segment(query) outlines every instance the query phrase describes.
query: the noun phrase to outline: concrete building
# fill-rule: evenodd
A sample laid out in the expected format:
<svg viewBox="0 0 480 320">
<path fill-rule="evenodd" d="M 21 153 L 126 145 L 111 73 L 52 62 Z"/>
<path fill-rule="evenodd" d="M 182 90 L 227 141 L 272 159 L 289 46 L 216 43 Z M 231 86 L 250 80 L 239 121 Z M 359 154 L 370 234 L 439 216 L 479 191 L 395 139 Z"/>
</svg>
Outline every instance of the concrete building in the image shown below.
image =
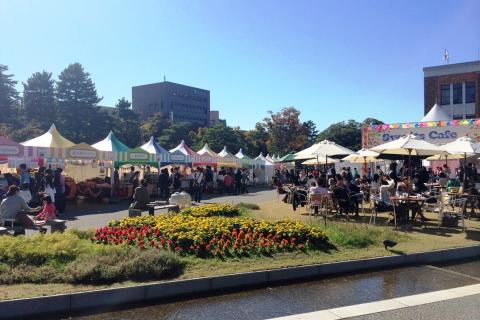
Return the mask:
<svg viewBox="0 0 480 320">
<path fill-rule="evenodd" d="M 146 119 L 157 112 L 161 112 L 176 122 L 187 122 L 197 124 L 201 126 L 209 126 L 210 122 L 210 91 L 192 87 L 171 82 L 165 81 L 162 82 L 132 87 L 132 103 L 133 109 L 139 114 L 142 119 Z"/>
<path fill-rule="evenodd" d="M 221 124 L 221 125 L 226 126 L 226 120 L 224 119 L 220 119 L 219 112 L 220 111 L 215 110 L 211 110 L 210 113 L 210 126 L 213 126 Z"/>
<path fill-rule="evenodd" d="M 480 61 L 469 62 L 427 67 L 423 68 L 424 74 L 424 114 L 426 115 L 436 102 L 452 119 L 467 119 L 480 117 Z"/>
</svg>

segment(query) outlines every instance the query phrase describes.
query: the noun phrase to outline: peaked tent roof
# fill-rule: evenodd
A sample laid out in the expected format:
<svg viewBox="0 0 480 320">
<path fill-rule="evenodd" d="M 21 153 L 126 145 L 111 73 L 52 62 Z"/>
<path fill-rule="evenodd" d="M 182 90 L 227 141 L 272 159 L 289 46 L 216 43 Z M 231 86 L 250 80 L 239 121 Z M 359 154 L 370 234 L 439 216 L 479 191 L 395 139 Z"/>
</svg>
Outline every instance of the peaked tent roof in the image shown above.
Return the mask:
<svg viewBox="0 0 480 320">
<path fill-rule="evenodd" d="M 240 159 L 250 160 L 251 158 L 244 154 L 242 149 L 241 147 L 235 156 Z"/>
<path fill-rule="evenodd" d="M 52 124 L 49 130 L 44 134 L 30 140 L 24 142 L 20 144 L 27 146 L 43 148 L 66 148 L 70 147 L 75 144 L 69 140 L 65 138 L 59 133 L 54 124 Z"/>
<path fill-rule="evenodd" d="M 179 152 L 185 155 L 192 156 L 198 156 L 198 154 L 187 145 L 183 139 L 180 144 L 176 147 L 170 150 L 170 153 Z"/>
<path fill-rule="evenodd" d="M 129 148 L 119 140 L 116 138 L 115 134 L 111 131 L 110 131 L 107 137 L 104 139 L 92 145 L 95 149 L 102 151 L 119 152 L 125 152 L 129 151 Z"/>
<path fill-rule="evenodd" d="M 149 141 L 141 146 L 141 148 L 150 153 L 155 154 L 168 154 L 169 152 L 158 144 L 155 140 L 153 136 L 152 136 Z"/>
<path fill-rule="evenodd" d="M 255 159 L 257 161 L 259 161 L 264 165 L 272 166 L 273 164 L 262 154 L 264 153 L 260 153 Z"/>
<path fill-rule="evenodd" d="M 444 110 L 437 104 L 435 104 L 426 115 L 422 118 L 420 122 L 434 122 L 441 121 L 450 120 L 450 118 Z"/>
<path fill-rule="evenodd" d="M 237 158 L 228 151 L 226 146 L 224 146 L 224 147 L 220 153 L 218 153 L 219 156 L 223 158 Z"/>
<path fill-rule="evenodd" d="M 213 157 L 218 157 L 219 155 L 209 148 L 208 143 L 205 143 L 204 147 L 196 153 L 198 153 L 200 155 L 205 155 L 205 154 L 209 155 Z"/>
</svg>

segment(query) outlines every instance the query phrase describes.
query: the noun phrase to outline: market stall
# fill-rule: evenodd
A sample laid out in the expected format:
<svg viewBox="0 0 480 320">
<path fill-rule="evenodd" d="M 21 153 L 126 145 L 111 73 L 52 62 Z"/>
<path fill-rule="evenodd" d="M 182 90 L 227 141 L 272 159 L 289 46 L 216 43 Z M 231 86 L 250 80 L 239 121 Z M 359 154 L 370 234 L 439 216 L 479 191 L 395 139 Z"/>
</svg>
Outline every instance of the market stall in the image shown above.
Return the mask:
<svg viewBox="0 0 480 320">
<path fill-rule="evenodd" d="M 209 148 L 208 144 L 205 144 L 203 148 L 196 153 L 201 157 L 197 160 L 199 162 L 194 163 L 193 166 L 198 166 L 196 165 L 203 166 L 209 166 L 213 167 L 216 172 L 217 166 L 217 165 L 220 159 L 219 155 Z"/>
<path fill-rule="evenodd" d="M 254 166 L 254 170 L 256 177 L 256 179 L 257 183 L 262 184 L 269 184 L 272 180 L 274 176 L 275 172 L 275 168 L 273 164 L 269 161 L 266 158 L 261 152 L 260 155 L 254 159 L 255 161 Z"/>
<path fill-rule="evenodd" d="M 153 136 L 152 136 L 149 141 L 140 147 L 141 148 L 149 153 L 156 155 L 157 162 L 158 162 L 160 167 L 161 167 L 170 163 L 170 153 L 165 149 L 160 146 L 155 140 Z"/>
<path fill-rule="evenodd" d="M 186 144 L 184 140 L 182 140 L 179 145 L 174 148 L 169 150 L 172 164 L 176 164 L 181 166 L 179 171 L 182 177 L 181 180 L 181 190 L 189 190 L 191 182 L 190 176 L 191 172 L 191 166 L 193 166 L 193 163 L 198 162 L 200 156 L 194 151 Z"/>
<path fill-rule="evenodd" d="M 110 175 L 112 186 L 114 182 L 113 175 L 113 167 L 118 167 L 118 164 L 121 163 L 121 159 L 125 159 L 127 157 L 126 155 L 130 149 L 118 139 L 112 131 L 110 131 L 106 138 L 92 145 L 96 149 L 100 151 L 111 152 L 113 153 L 114 162 L 113 163 Z M 126 178 L 120 180 L 120 185 L 118 188 L 118 194 L 119 198 L 126 198 L 130 197 L 133 193 L 133 189 L 132 185 Z"/>
<path fill-rule="evenodd" d="M 25 163 L 29 167 L 36 167 L 38 164 L 38 157 L 28 157 L 30 147 L 26 147 L 4 136 L 0 136 L 0 171 L 4 173 L 8 171 L 12 171 L 20 165 L 20 164 Z"/>
<path fill-rule="evenodd" d="M 32 158 L 40 158 L 44 165 L 51 168 L 64 167 L 64 162 L 67 157 L 67 149 L 75 144 L 64 137 L 59 133 L 54 124 L 53 123 L 47 132 L 40 136 L 30 140 L 21 143 L 24 147 L 28 147 L 28 156 Z"/>
<path fill-rule="evenodd" d="M 233 155 L 227 150 L 226 146 L 224 146 L 223 150 L 219 153 L 218 154 L 220 158 L 220 162 L 218 164 L 219 167 L 241 168 L 241 163 L 239 159 Z"/>
<path fill-rule="evenodd" d="M 106 178 L 107 170 L 112 167 L 112 162 L 114 159 L 113 153 L 108 151 L 100 151 L 91 146 L 83 142 L 82 143 L 76 144 L 68 148 L 65 158 L 65 169 L 64 171 L 65 175 L 73 178 L 78 181 L 84 181 L 88 179 L 99 177 Z"/>
</svg>

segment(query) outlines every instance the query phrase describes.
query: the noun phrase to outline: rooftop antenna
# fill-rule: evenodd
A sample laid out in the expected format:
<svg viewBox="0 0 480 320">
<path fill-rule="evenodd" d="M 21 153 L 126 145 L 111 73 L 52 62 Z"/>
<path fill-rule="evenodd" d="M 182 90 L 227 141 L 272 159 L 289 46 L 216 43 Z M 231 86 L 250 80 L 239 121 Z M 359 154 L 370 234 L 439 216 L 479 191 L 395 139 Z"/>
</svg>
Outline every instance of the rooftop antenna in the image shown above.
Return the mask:
<svg viewBox="0 0 480 320">
<path fill-rule="evenodd" d="M 163 78 L 164 82 L 166 82 L 166 78 L 165 74 Z"/>
<path fill-rule="evenodd" d="M 446 48 L 445 47 L 444 54 L 444 58 L 445 64 L 448 64 L 449 62 L 449 54 Z"/>
</svg>

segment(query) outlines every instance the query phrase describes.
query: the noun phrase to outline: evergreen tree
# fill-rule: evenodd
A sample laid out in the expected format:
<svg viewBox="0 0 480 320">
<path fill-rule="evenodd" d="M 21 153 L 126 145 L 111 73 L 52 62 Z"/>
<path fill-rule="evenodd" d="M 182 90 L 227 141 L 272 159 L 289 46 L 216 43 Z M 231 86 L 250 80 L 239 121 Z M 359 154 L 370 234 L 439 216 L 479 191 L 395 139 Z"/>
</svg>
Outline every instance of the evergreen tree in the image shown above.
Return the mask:
<svg viewBox="0 0 480 320">
<path fill-rule="evenodd" d="M 23 96 L 25 115 L 26 118 L 29 123 L 34 123 L 43 131 L 48 129 L 55 119 L 55 103 L 54 80 L 51 78 L 52 74 L 48 72 L 44 71 L 34 73 L 27 81 L 27 83 L 23 83 L 24 91 Z"/>
<path fill-rule="evenodd" d="M 108 117 L 105 113 L 101 112 L 97 106 L 102 98 L 98 97 L 95 86 L 88 72 L 85 72 L 83 66 L 77 62 L 69 65 L 59 76 L 56 89 L 58 103 L 57 118 L 59 130 L 64 133 L 66 137 L 76 142 L 85 141 L 89 143 L 93 142 L 98 138 L 99 132 L 108 131 L 108 128 L 102 128 L 108 124 Z"/>
<path fill-rule="evenodd" d="M 13 120 L 17 119 L 16 116 L 18 104 L 19 99 L 18 92 L 15 87 L 17 81 L 13 80 L 13 75 L 7 73 L 9 68 L 5 65 L 0 64 L 0 115 L 2 115 L 0 122 L 5 123 L 3 124 L 11 125 Z"/>
<path fill-rule="evenodd" d="M 115 127 L 119 129 L 114 131 L 120 140 L 128 146 L 132 148 L 139 146 L 141 139 L 140 123 L 139 116 L 131 109 L 131 104 L 128 100 L 124 98 L 119 99 L 115 106 L 118 110 L 118 117 L 119 123 Z"/>
</svg>

